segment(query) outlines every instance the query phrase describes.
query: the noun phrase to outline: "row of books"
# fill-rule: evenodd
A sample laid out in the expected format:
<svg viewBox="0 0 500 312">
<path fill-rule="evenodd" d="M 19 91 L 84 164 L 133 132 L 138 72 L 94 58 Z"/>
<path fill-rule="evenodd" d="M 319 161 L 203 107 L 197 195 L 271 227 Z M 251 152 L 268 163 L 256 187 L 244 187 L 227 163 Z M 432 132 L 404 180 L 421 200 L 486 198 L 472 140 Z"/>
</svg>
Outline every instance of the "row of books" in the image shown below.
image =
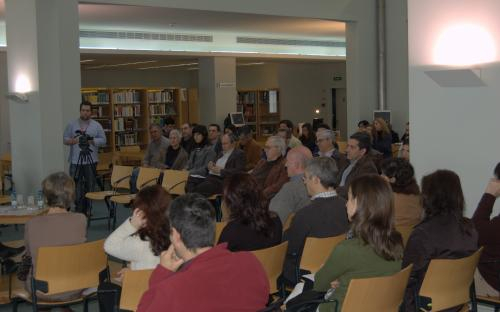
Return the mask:
<svg viewBox="0 0 500 312">
<path fill-rule="evenodd" d="M 175 104 L 173 103 L 168 103 L 164 104 L 154 104 L 150 105 L 149 110 L 150 115 L 176 115 L 177 113 L 176 114 Z"/>
<path fill-rule="evenodd" d="M 138 140 L 138 136 L 137 133 L 126 133 L 122 134 L 117 134 L 115 137 L 115 145 L 121 146 L 126 145 L 137 145 Z"/>
<path fill-rule="evenodd" d="M 141 101 L 142 92 L 137 90 L 131 90 L 129 91 L 114 92 L 113 95 L 113 99 L 114 103 L 121 104 L 126 103 L 124 104 L 133 103 L 140 103 Z"/>
<path fill-rule="evenodd" d="M 110 119 L 99 119 L 101 120 L 97 120 L 101 125 L 105 131 L 111 131 L 111 126 L 112 124 Z"/>
<path fill-rule="evenodd" d="M 161 90 L 163 91 L 149 92 L 148 93 L 148 102 L 151 103 L 161 103 L 172 102 L 174 97 L 174 91 L 172 90 Z"/>
<path fill-rule="evenodd" d="M 109 116 L 105 115 L 107 113 L 104 111 L 102 106 L 98 106 L 100 107 L 93 107 L 91 111 L 92 111 L 92 115 L 90 115 L 94 118 L 107 117 Z"/>
<path fill-rule="evenodd" d="M 114 109 L 114 116 L 117 117 L 139 117 L 141 114 L 141 106 L 139 105 L 127 105 L 125 106 L 115 106 Z"/>
<path fill-rule="evenodd" d="M 256 92 L 241 92 L 239 93 L 238 94 L 237 103 L 240 104 L 252 103 L 256 103 Z"/>
<path fill-rule="evenodd" d="M 83 93 L 82 96 L 82 100 L 87 101 L 95 105 L 100 105 L 109 104 L 110 102 L 109 93 L 107 92 L 96 92 L 94 93 Z"/>
<path fill-rule="evenodd" d="M 138 120 L 136 119 L 116 118 L 114 121 L 114 127 L 115 131 L 137 130 L 139 128 L 138 125 Z"/>
</svg>

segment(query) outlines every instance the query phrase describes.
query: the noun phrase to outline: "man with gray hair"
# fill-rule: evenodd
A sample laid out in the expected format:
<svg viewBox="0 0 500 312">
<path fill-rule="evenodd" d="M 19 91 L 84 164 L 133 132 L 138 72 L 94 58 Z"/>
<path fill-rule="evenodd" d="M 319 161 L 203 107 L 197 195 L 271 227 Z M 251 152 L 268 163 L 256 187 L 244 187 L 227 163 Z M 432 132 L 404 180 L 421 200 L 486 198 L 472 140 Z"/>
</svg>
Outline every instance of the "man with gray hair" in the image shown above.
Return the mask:
<svg viewBox="0 0 500 312">
<path fill-rule="evenodd" d="M 316 145 L 317 144 L 319 150 L 315 157 L 329 157 L 333 158 L 337 163 L 340 156 L 339 151 L 335 147 L 335 132 L 331 130 L 325 129 L 326 130 L 318 131 L 316 135 L 317 137 Z"/>
<path fill-rule="evenodd" d="M 342 198 L 338 196 L 335 190 L 337 180 L 338 170 L 335 162 L 332 158 L 326 157 L 318 157 L 308 160 L 304 174 L 304 182 L 308 192 L 311 197 L 311 204 L 298 211 L 295 216 L 288 231 L 284 232 L 284 240 L 288 240 L 288 248 L 283 271 L 283 275 L 285 283 L 295 285 L 299 279 L 295 271 L 299 265 L 305 241 L 307 237 L 316 237 L 321 238 L 337 236 L 348 232 L 348 220 L 346 210 L 346 201 Z"/>
<path fill-rule="evenodd" d="M 276 212 L 280 218 L 282 223 L 284 224 L 290 214 L 297 211 L 310 203 L 309 195 L 303 181 L 305 167 L 308 160 L 312 159 L 312 152 L 306 147 L 301 145 L 290 150 L 289 151 L 286 157 L 286 166 L 288 177 L 290 178 L 289 182 L 285 183 L 279 192 L 272 199 L 269 206 L 269 210 Z"/>
<path fill-rule="evenodd" d="M 169 145 L 169 140 L 162 135 L 162 129 L 160 125 L 156 124 L 151 124 L 149 128 L 150 135 L 151 141 L 148 146 L 142 162 L 142 166 L 145 167 L 163 168 L 165 161 L 166 152 Z"/>
<path fill-rule="evenodd" d="M 271 200 L 274 196 L 288 180 L 287 171 L 285 165 L 285 155 L 287 147 L 284 140 L 278 136 L 272 136 L 267 139 L 264 149 L 266 154 L 266 159 L 261 159 L 250 173 L 262 187 L 264 195 L 267 200 Z"/>
</svg>

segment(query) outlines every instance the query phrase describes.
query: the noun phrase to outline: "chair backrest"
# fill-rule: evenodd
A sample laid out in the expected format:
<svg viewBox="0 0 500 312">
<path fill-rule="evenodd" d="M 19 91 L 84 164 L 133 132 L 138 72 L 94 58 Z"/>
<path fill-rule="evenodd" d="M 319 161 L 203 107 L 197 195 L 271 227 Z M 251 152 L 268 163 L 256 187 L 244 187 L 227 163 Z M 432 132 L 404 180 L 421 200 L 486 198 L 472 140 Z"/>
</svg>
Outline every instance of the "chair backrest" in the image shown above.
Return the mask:
<svg viewBox="0 0 500 312">
<path fill-rule="evenodd" d="M 96 241 L 74 245 L 62 246 L 40 247 L 38 250 L 35 275 L 35 279 L 39 281 L 45 281 L 48 285 L 48 295 L 74 290 L 95 287 L 99 286 L 99 276 L 107 267 L 107 256 L 104 251 L 104 239 Z"/>
<path fill-rule="evenodd" d="M 338 236 L 333 237 L 321 238 L 307 237 L 304 246 L 300 263 L 300 268 L 314 273 L 318 271 L 324 263 L 332 251 L 336 246 L 338 244 L 346 239 L 346 235 L 343 234 Z"/>
<path fill-rule="evenodd" d="M 270 294 L 278 292 L 277 283 L 277 279 L 282 272 L 284 262 L 288 245 L 288 240 L 280 244 L 269 248 L 252 251 L 252 253 L 256 256 L 263 266 L 269 280 Z"/>
<path fill-rule="evenodd" d="M 189 175 L 189 171 L 185 170 L 173 170 L 169 169 L 163 171 L 164 173 L 162 184 L 162 187 L 166 190 L 172 195 L 185 195 L 185 186 Z"/>
<path fill-rule="evenodd" d="M 470 302 L 470 286 L 473 280 L 475 270 L 477 266 L 483 248 L 482 247 L 470 256 L 459 259 L 435 259 L 431 260 L 423 281 L 419 294 L 419 296 L 428 297 L 432 299 L 432 311 L 439 311 L 464 304 Z"/>
<path fill-rule="evenodd" d="M 289 214 L 284 224 L 283 225 L 283 230 L 282 228 L 283 232 L 284 232 L 290 228 L 292 222 L 295 215 L 295 212 L 293 212 Z"/>
<path fill-rule="evenodd" d="M 407 246 L 406 245 L 413 230 L 414 226 L 396 226 L 396 230 L 402 235 L 403 242 L 403 246 Z"/>
<path fill-rule="evenodd" d="M 110 165 L 112 165 L 113 161 L 113 153 L 111 152 L 106 152 L 102 153 L 99 153 L 99 161 L 96 167 L 96 171 L 105 171 L 110 169 Z"/>
<path fill-rule="evenodd" d="M 122 288 L 120 300 L 120 309 L 123 310 L 136 311 L 141 298 L 144 293 L 148 288 L 149 280 L 153 270 L 151 269 L 149 270 L 129 270 L 125 271 L 123 278 L 122 284 Z"/>
<path fill-rule="evenodd" d="M 222 221 L 220 222 L 216 222 L 215 231 L 215 240 L 214 244 L 217 244 L 218 241 L 222 232 L 222 231 L 227 224 L 227 222 Z"/>
<path fill-rule="evenodd" d="M 161 169 L 154 168 L 140 167 L 139 172 L 137 179 L 136 186 L 138 190 L 139 190 L 146 186 L 156 184 L 161 173 Z"/>
<path fill-rule="evenodd" d="M 113 188 L 118 189 L 130 189 L 130 178 L 132 173 L 133 167 L 129 166 L 114 165 L 113 168 L 111 176 L 111 184 Z"/>
<path fill-rule="evenodd" d="M 125 152 L 140 152 L 140 150 L 141 150 L 139 145 L 131 145 L 129 146 L 122 146 L 120 147 L 120 151 Z"/>
<path fill-rule="evenodd" d="M 342 312 L 375 311 L 397 312 L 403 300 L 408 281 L 413 265 L 409 265 L 408 267 L 393 275 L 381 277 L 354 279 L 350 281 L 342 307 Z"/>
</svg>

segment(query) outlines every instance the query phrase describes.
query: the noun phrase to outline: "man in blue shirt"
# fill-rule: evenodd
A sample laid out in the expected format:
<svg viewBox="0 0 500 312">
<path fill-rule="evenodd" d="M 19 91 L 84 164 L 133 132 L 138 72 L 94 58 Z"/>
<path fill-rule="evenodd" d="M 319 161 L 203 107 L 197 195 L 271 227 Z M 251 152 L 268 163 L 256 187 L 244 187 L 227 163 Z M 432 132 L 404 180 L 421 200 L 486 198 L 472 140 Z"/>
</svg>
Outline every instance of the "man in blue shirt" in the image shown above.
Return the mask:
<svg viewBox="0 0 500 312">
<path fill-rule="evenodd" d="M 76 211 L 86 213 L 89 203 L 85 198 L 85 193 L 94 190 L 96 172 L 95 170 L 98 160 L 98 147 L 106 145 L 106 137 L 101 124 L 91 119 L 91 102 L 85 101 L 80 104 L 80 118 L 73 121 L 68 124 L 64 132 L 63 139 L 64 144 L 70 146 L 69 163 L 70 161 L 70 174 L 75 180 L 77 184 L 76 195 Z M 92 138 L 89 142 L 89 153 L 90 157 L 81 157 L 81 151 L 80 136 L 86 135 Z M 79 177 L 83 181 L 77 181 Z M 78 177 L 74 176 L 78 173 Z"/>
</svg>

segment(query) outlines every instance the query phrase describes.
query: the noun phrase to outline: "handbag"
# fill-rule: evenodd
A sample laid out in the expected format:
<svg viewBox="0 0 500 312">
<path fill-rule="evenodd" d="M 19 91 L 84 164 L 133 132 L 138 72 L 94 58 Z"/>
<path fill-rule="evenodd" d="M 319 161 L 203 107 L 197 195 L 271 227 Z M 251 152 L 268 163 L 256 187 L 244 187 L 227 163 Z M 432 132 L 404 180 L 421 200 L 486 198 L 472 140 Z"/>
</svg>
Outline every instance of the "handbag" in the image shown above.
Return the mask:
<svg viewBox="0 0 500 312">
<path fill-rule="evenodd" d="M 120 312 L 119 306 L 121 294 L 121 286 L 110 282 L 101 282 L 98 287 L 97 294 L 99 306 L 99 312 Z"/>
<path fill-rule="evenodd" d="M 289 300 L 286 305 L 286 311 L 295 312 L 314 312 L 317 308 L 320 303 L 329 302 L 323 298 L 327 292 L 321 292 L 312 290 L 308 290 L 303 292 L 295 297 Z"/>
</svg>

